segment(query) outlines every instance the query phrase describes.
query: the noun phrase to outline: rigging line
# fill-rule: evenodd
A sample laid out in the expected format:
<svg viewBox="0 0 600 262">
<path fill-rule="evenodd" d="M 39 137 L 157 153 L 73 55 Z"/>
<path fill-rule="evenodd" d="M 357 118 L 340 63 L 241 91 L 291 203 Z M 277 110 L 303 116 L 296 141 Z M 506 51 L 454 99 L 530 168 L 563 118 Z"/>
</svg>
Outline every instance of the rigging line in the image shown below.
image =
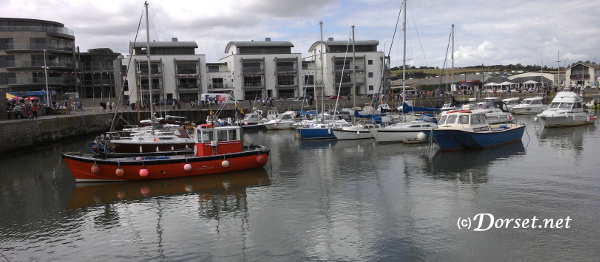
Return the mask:
<svg viewBox="0 0 600 262">
<path fill-rule="evenodd" d="M 414 18 L 414 17 L 411 12 L 411 16 L 412 20 L 415 30 L 417 37 L 418 40 L 421 47 L 421 50 L 423 54 L 423 57 L 425 61 L 425 66 L 428 66 L 427 57 L 426 59 L 425 53 L 424 51 L 422 42 L 420 38 L 419 32 L 418 32 Z"/>
<path fill-rule="evenodd" d="M 439 83 L 438 89 L 441 93 L 441 89 L 442 81 L 445 76 L 445 69 L 448 56 L 448 51 L 450 46 L 450 42 L 452 35 L 452 31 L 449 35 L 449 39 L 448 43 L 445 57 L 443 65 L 442 70 L 440 77 L 440 85 Z M 440 95 L 436 96 L 436 105 L 439 105 L 438 100 L 439 100 L 439 96 Z"/>
<path fill-rule="evenodd" d="M 385 71 L 390 65 L 388 62 L 386 66 L 386 61 L 390 59 L 391 55 L 391 51 L 393 46 L 394 41 L 397 30 L 398 25 L 402 15 L 402 9 L 404 8 L 403 3 L 398 13 L 397 20 L 394 28 L 393 35 L 392 37 L 390 46 L 388 50 L 388 56 L 387 54 L 388 59 L 385 59 L 385 49 L 384 52 L 384 65 L 381 74 L 378 91 L 377 94 L 381 94 L 382 92 L 382 88 L 384 84 Z M 371 99 L 371 105 L 374 105 L 376 99 L 374 94 Z M 375 109 L 376 108 L 373 108 L 373 113 Z"/>
<path fill-rule="evenodd" d="M 121 89 L 120 94 L 117 101 L 117 105 L 119 105 L 121 101 L 122 95 L 124 90 L 124 86 L 127 81 L 128 71 L 125 71 L 125 76 L 121 83 Z M 134 38 L 134 42 L 132 43 L 136 43 L 138 38 L 139 32 L 141 26 L 144 13 L 144 11 L 142 11 L 139 22 L 137 27 L 136 34 Z M 114 131 L 116 127 L 117 110 L 115 110 L 115 112 L 113 116 L 113 119 L 111 124 L 110 131 Z M 130 68 L 133 55 L 130 54 L 128 59 L 127 66 L 128 70 Z M 138 104 L 141 101 L 137 101 Z M 114 64 L 113 67 L 114 69 Z"/>
<path fill-rule="evenodd" d="M 394 30 L 391 43 L 389 48 L 388 51 L 388 57 L 390 56 L 391 52 L 395 37 L 397 30 L 398 25 L 401 17 L 402 11 L 403 6 L 402 6 L 399 11 L 396 24 Z"/>
<path fill-rule="evenodd" d="M 339 99 L 338 100 L 341 90 L 341 88 L 343 80 L 344 72 L 346 64 L 347 57 L 349 49 L 349 47 L 351 39 L 348 39 L 346 50 L 343 62 L 342 71 L 340 77 L 340 82 L 338 87 L 337 96 L 334 108 L 334 119 L 337 112 L 337 107 Z"/>
</svg>

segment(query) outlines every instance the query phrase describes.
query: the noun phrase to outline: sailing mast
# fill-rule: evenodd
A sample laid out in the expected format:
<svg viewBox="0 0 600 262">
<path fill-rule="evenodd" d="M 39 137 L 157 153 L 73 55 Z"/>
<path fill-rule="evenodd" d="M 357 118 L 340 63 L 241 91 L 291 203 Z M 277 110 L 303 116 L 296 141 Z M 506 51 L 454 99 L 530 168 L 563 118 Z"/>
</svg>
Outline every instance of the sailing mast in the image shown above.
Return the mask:
<svg viewBox="0 0 600 262">
<path fill-rule="evenodd" d="M 356 71 L 355 58 L 356 60 L 355 51 L 355 38 L 354 31 L 355 27 L 353 24 L 352 29 L 352 33 L 353 53 L 353 57 L 352 61 L 353 75 L 353 111 L 356 110 Z M 354 116 L 353 119 L 353 124 L 356 122 L 356 118 Z"/>
<path fill-rule="evenodd" d="M 321 21 L 319 22 L 320 28 L 320 55 L 321 75 L 321 99 L 322 99 L 321 103 L 323 106 L 324 102 L 323 98 L 324 84 L 324 73 L 323 62 L 324 64 L 323 57 L 323 28 L 322 30 L 323 22 Z M 318 121 L 318 103 L 316 103 L 316 115 Z M 318 102 L 318 97 L 314 100 Z M 323 117 L 321 117 L 321 122 L 323 122 Z M 324 106 L 322 112 L 323 113 L 324 111 Z"/>
<path fill-rule="evenodd" d="M 148 65 L 148 78 L 149 96 L 150 116 L 151 128 L 153 134 L 154 132 L 154 115 L 152 91 L 151 67 L 150 53 L 149 28 L 148 4 L 146 0 L 145 2 L 146 20 L 146 26 L 147 40 L 146 44 Z"/>
<path fill-rule="evenodd" d="M 406 100 L 405 86 L 406 72 L 406 8 L 407 0 L 404 0 L 403 3 L 404 6 L 403 11 L 403 23 L 402 27 L 403 31 L 403 39 L 404 37 L 403 44 L 403 68 L 402 87 L 402 94 L 403 106 L 403 110 L 404 112 L 404 107 Z M 405 116 L 403 112 L 403 121 L 405 120 Z"/>
</svg>

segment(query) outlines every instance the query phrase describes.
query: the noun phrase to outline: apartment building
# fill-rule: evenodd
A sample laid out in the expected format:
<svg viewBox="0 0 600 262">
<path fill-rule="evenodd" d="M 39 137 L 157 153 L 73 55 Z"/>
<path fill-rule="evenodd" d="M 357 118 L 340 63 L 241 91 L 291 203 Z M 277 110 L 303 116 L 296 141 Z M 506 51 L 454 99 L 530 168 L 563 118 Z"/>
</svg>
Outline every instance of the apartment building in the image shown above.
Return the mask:
<svg viewBox="0 0 600 262">
<path fill-rule="evenodd" d="M 313 56 L 309 59 L 315 61 L 314 71 L 307 71 L 307 75 L 316 72 L 314 78 L 317 82 L 318 94 L 323 93 L 324 96 L 336 95 L 338 93 L 343 96 L 353 95 L 352 87 L 356 84 L 356 95 L 372 94 L 384 91 L 381 85 L 384 72 L 384 56 L 383 52 L 377 50 L 379 42 L 375 40 L 343 41 L 335 41 L 332 37 L 327 40 L 315 42 L 308 50 Z M 308 84 L 307 89 L 309 93 L 314 93 Z"/>
<path fill-rule="evenodd" d="M 33 19 L 11 18 L 0 18 L 0 88 L 12 93 L 23 93 L 27 91 L 37 91 L 46 90 L 46 85 L 51 93 L 75 92 L 77 88 L 77 81 L 75 49 L 75 38 L 73 32 L 58 22 Z"/>
<path fill-rule="evenodd" d="M 148 104 L 151 93 L 153 102 L 176 99 L 177 100 L 190 101 L 198 99 L 200 94 L 207 90 L 207 81 L 201 76 L 206 76 L 206 67 L 205 54 L 195 54 L 195 49 L 199 46 L 194 42 L 183 42 L 174 37 L 171 42 L 131 42 L 129 46 L 131 55 L 120 59 L 122 70 L 127 73 L 119 76 L 117 82 L 117 89 L 123 88 L 123 102 Z M 150 60 L 150 72 L 148 65 Z M 148 56 L 148 46 L 150 51 Z"/>
<path fill-rule="evenodd" d="M 302 57 L 300 53 L 292 53 L 293 44 L 288 41 L 272 41 L 269 37 L 262 41 L 232 41 L 228 43 L 225 49 L 226 56 L 219 61 L 226 65 L 228 70 L 231 74 L 231 82 L 227 83 L 230 87 L 236 100 L 253 100 L 257 98 L 273 97 L 282 98 L 290 98 L 298 96 L 302 94 L 301 86 L 304 86 L 300 77 L 302 66 Z"/>
</svg>

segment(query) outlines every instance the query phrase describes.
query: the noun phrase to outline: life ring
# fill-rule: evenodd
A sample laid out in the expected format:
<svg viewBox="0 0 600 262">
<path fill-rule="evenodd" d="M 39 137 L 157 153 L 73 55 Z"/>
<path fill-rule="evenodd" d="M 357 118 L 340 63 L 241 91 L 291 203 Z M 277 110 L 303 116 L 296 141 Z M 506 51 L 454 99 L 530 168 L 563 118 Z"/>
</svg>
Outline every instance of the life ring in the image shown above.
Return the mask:
<svg viewBox="0 0 600 262">
<path fill-rule="evenodd" d="M 450 110 L 452 111 L 447 111 L 446 114 L 448 114 L 458 112 L 457 110 Z"/>
</svg>

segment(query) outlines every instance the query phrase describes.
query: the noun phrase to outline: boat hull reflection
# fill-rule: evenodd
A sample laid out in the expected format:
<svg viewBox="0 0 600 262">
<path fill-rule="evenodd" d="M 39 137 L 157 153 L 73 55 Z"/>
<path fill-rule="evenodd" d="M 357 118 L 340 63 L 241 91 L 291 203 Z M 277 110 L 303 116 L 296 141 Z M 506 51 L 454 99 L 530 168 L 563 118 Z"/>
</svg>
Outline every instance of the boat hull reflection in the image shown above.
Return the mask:
<svg viewBox="0 0 600 262">
<path fill-rule="evenodd" d="M 227 194 L 234 194 L 244 193 L 247 188 L 267 185 L 271 184 L 266 169 L 257 169 L 204 176 L 187 177 L 168 179 L 121 182 L 101 183 L 80 183 L 75 185 L 68 207 L 74 209 L 105 204 L 114 203 L 120 201 L 128 201 L 161 196 L 168 196 L 198 193 L 209 191 L 219 195 L 221 191 Z"/>
</svg>

